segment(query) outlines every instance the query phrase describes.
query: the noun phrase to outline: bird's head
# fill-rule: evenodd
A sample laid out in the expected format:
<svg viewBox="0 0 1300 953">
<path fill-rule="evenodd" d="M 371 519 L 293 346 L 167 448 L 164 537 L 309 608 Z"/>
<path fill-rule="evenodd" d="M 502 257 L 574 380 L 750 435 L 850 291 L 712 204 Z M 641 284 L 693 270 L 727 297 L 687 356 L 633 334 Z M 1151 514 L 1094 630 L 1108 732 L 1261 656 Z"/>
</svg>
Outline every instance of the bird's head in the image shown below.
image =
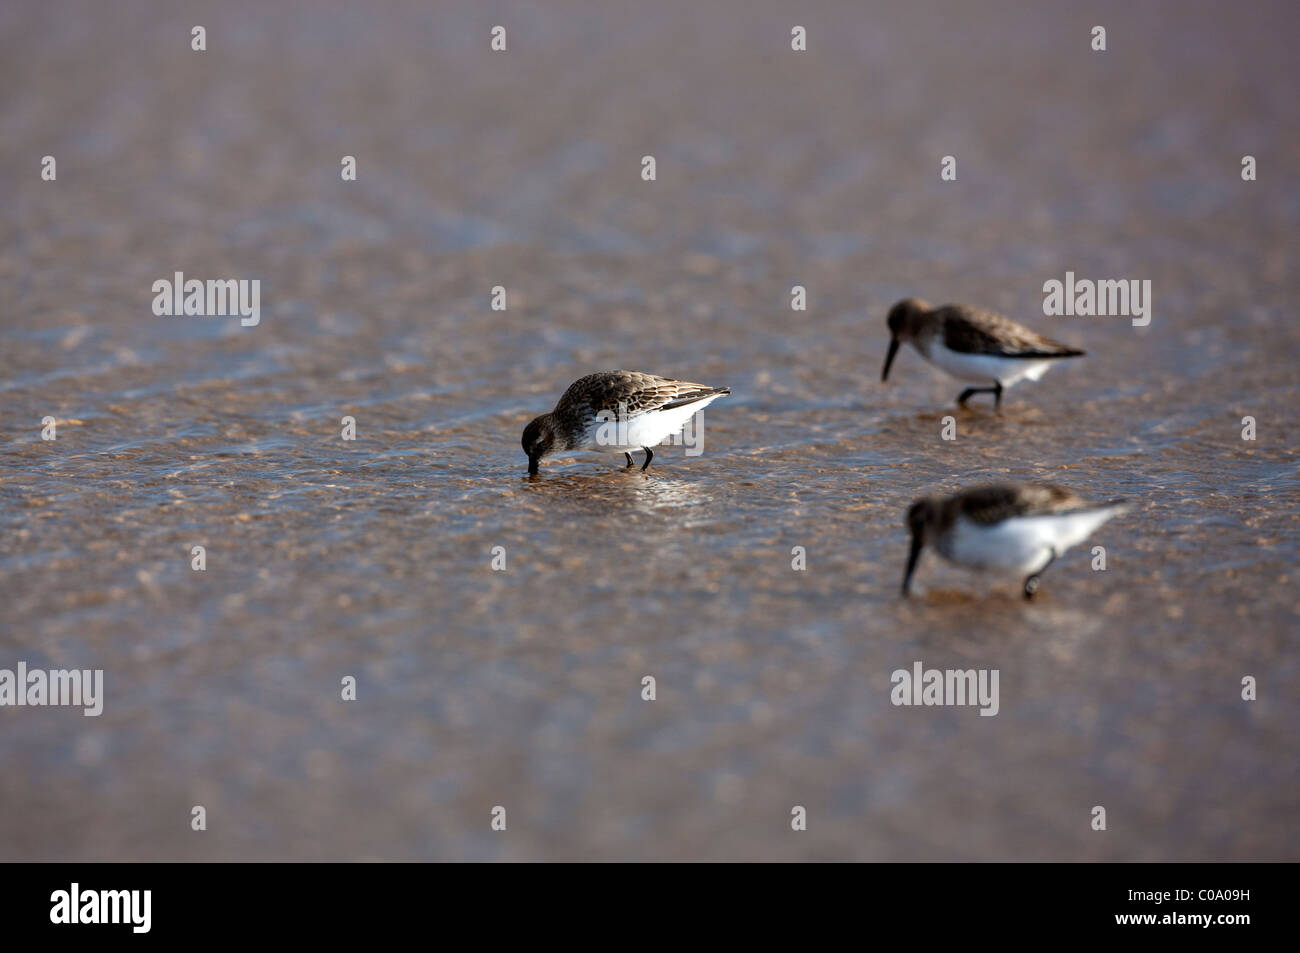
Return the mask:
<svg viewBox="0 0 1300 953">
<path fill-rule="evenodd" d="M 882 373 L 882 381 L 886 380 L 893 361 L 902 342 L 916 339 L 921 320 L 930 309 L 925 301 L 915 298 L 907 298 L 895 304 L 888 313 L 887 322 L 891 338 L 888 352 Z"/>
<path fill-rule="evenodd" d="M 934 497 L 924 497 L 917 500 L 909 507 L 906 518 L 906 523 L 911 534 L 911 543 L 902 586 L 902 593 L 905 597 L 909 595 L 910 583 L 923 547 L 931 540 L 940 520 L 940 504 Z"/>
<path fill-rule="evenodd" d="M 523 431 L 521 445 L 528 457 L 529 463 L 528 471 L 531 476 L 538 473 L 540 461 L 554 452 L 556 443 L 555 433 L 550 414 L 543 414 L 530 422 Z"/>
</svg>

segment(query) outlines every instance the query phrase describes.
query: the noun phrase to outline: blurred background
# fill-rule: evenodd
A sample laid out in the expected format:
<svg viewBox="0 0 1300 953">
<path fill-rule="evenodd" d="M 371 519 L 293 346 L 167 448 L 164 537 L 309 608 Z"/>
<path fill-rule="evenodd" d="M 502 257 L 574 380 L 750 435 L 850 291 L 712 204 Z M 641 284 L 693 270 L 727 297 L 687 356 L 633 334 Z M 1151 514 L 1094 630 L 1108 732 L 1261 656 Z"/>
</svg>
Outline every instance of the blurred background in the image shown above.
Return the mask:
<svg viewBox="0 0 1300 953">
<path fill-rule="evenodd" d="M 14 3 L 0 13 L 0 665 L 104 669 L 103 716 L 57 708 L 0 709 L 0 860 L 1293 860 L 1300 858 L 1297 467 L 1300 331 L 1292 311 L 1300 198 L 1295 4 L 849 3 Z M 1056 480 L 1091 498 L 1132 497 L 1135 509 L 1099 531 L 1109 568 L 1094 573 L 1086 546 L 1052 566 L 1034 603 L 1017 586 L 923 560 L 918 598 L 900 601 L 905 506 L 919 494 L 1002 478 Z M 530 484 L 518 435 L 579 375 L 618 366 L 733 388 L 706 412 L 704 455 L 665 448 L 646 475 L 593 455 L 555 460 Z M 905 351 L 882 386 L 887 307 L 906 295 L 984 305 L 1089 353 L 1008 395 L 1001 415 L 952 408 L 960 385 Z M 889 673 L 919 660 L 931 668 L 998 668 L 1001 712 L 891 706 Z M 261 280 L 261 322 L 152 314 L 153 283 L 176 273 Z M 1043 282 L 1077 277 L 1150 279 L 1153 319 L 1043 317 Z M 807 28 L 808 52 L 790 51 L 792 26 Z M 507 52 L 489 51 L 492 26 L 506 27 Z M 808 310 L 791 311 L 791 286 L 807 287 Z M 792 806 L 808 809 L 808 831 L 790 830 Z M 1242 156 L 1257 157 L 1258 181 L 1241 180 Z M 507 832 L 489 829 L 495 805 L 508 808 Z M 956 157 L 957 181 L 940 181 L 942 156 Z M 190 830 L 192 806 L 207 808 L 207 831 Z M 39 439 L 44 416 L 58 418 L 57 441 Z M 57 158 L 57 181 L 41 181 L 42 156 Z M 206 547 L 207 571 L 190 570 L 192 546 Z M 507 288 L 508 311 L 488 307 L 495 285 Z M 192 26 L 206 27 L 206 52 L 190 50 Z M 1107 832 L 1090 829 L 1094 805 L 1107 808 Z M 1107 28 L 1107 51 L 1091 50 L 1093 25 Z M 657 181 L 641 180 L 642 156 L 656 157 Z M 1258 678 L 1258 701 L 1240 699 L 1246 675 Z M 342 416 L 356 418 L 357 440 L 340 440 Z M 340 700 L 344 676 L 357 678 L 357 701 Z M 939 439 L 951 412 L 959 439 Z"/>
</svg>

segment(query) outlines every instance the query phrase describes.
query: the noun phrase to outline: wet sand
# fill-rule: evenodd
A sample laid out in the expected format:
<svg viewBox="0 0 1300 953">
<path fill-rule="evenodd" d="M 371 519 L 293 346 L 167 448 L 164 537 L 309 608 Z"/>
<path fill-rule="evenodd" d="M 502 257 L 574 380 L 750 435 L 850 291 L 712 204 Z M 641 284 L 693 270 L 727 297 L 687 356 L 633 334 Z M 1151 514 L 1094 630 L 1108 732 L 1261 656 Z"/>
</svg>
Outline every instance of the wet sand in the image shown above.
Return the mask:
<svg viewBox="0 0 1300 953">
<path fill-rule="evenodd" d="M 107 699 L 98 719 L 74 709 L 0 709 L 0 859 L 11 860 L 1214 860 L 1300 860 L 1297 470 L 1300 328 L 1294 318 L 1300 163 L 1291 5 L 899 4 L 866 12 L 856 4 L 770 5 L 463 5 L 195 4 L 49 2 L 0 8 L 0 531 L 0 666 L 104 668 Z M 898 598 L 912 498 L 1000 478 L 1056 480 L 1092 498 L 1131 497 L 1135 508 L 1099 531 L 1107 572 L 1081 546 L 1048 571 L 1038 600 L 925 556 L 911 602 Z M 559 458 L 528 482 L 519 431 L 583 373 L 620 366 L 733 388 L 706 412 L 703 455 L 666 447 L 646 474 L 593 455 Z M 882 386 L 888 306 L 907 294 L 989 306 L 1089 354 L 964 413 L 951 405 L 961 386 L 905 350 Z M 1000 713 L 890 705 L 891 671 L 925 666 L 1000 670 Z M 1151 279 L 1155 311 L 1147 328 L 1120 317 L 1044 317 L 1042 283 L 1076 276 Z M 154 316 L 151 283 L 174 274 L 262 280 L 262 319 Z M 808 26 L 809 52 L 788 50 L 792 23 Z M 493 24 L 508 26 L 508 52 L 487 52 Z M 1108 51 L 1088 49 L 1092 24 L 1107 25 Z M 208 28 L 207 52 L 188 49 L 193 23 Z M 340 181 L 341 156 L 357 156 L 358 181 Z M 940 182 L 939 159 L 957 157 L 957 182 Z M 1239 178 L 1246 153 L 1258 156 L 1259 181 Z M 191 806 L 206 806 L 208 830 L 190 831 Z M 191 546 L 206 546 L 207 571 L 190 571 Z M 790 310 L 794 284 L 808 288 L 808 311 Z M 489 829 L 493 806 L 508 808 L 508 831 Z M 494 285 L 508 288 L 508 311 L 488 307 Z M 58 158 L 56 182 L 39 179 L 44 154 Z M 792 806 L 807 807 L 808 830 L 790 830 Z M 657 181 L 640 180 L 644 154 L 657 157 Z M 39 439 L 44 416 L 58 418 L 57 441 Z M 340 700 L 344 675 L 358 679 L 357 701 Z M 1107 831 L 1090 829 L 1093 805 L 1107 808 Z M 1258 701 L 1240 699 L 1246 675 L 1258 678 Z M 342 416 L 356 418 L 357 440 L 340 440 Z"/>
</svg>

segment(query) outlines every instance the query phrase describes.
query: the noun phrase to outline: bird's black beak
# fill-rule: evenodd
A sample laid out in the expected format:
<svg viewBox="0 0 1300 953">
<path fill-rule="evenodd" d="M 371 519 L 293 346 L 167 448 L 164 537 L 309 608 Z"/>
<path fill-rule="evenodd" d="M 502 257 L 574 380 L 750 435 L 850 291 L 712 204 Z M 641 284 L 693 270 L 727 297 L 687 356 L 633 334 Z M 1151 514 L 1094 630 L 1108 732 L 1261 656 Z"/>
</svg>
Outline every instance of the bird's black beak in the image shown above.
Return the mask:
<svg viewBox="0 0 1300 953">
<path fill-rule="evenodd" d="M 529 457 L 528 473 L 531 477 L 537 475 L 539 471 L 539 458 L 532 456 Z"/>
<path fill-rule="evenodd" d="M 890 344 L 885 363 L 883 369 L 881 378 L 882 382 L 886 381 L 892 364 L 900 346 L 900 340 L 896 336 L 891 338 Z"/>
<path fill-rule="evenodd" d="M 922 549 L 922 538 L 919 533 L 913 532 L 911 546 L 902 585 L 902 595 L 906 598 L 910 593 L 910 583 Z"/>
</svg>

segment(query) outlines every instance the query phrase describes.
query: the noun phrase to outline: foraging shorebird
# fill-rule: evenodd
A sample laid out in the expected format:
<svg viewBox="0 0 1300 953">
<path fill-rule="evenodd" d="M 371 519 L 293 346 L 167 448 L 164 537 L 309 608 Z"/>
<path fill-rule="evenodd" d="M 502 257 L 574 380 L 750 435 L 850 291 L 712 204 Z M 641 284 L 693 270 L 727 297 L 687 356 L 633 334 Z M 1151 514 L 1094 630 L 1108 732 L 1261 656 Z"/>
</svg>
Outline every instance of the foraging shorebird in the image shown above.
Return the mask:
<svg viewBox="0 0 1300 953">
<path fill-rule="evenodd" d="M 912 503 L 906 518 L 911 534 L 911 545 L 902 586 L 903 596 L 909 595 L 910 583 L 923 547 L 929 545 L 950 561 L 973 569 L 1028 574 L 1023 586 L 1026 599 L 1032 598 L 1039 588 L 1041 573 L 1069 548 L 1085 540 L 1094 530 L 1125 508 L 1123 499 L 1093 505 L 1067 489 L 1049 484 L 997 484 L 964 490 L 946 498 L 927 496 Z"/>
<path fill-rule="evenodd" d="M 632 450 L 645 450 L 644 472 L 653 458 L 652 448 L 679 431 L 692 416 L 713 401 L 730 393 L 730 389 L 668 379 L 645 373 L 617 370 L 590 374 L 574 382 L 561 397 L 554 410 L 531 421 L 522 433 L 522 446 L 529 459 L 529 475 L 537 475 L 541 459 L 564 451 L 587 450 L 626 455 L 628 468 L 633 465 Z"/>
<path fill-rule="evenodd" d="M 900 345 L 907 341 L 927 360 L 961 380 L 985 382 L 992 386 L 968 386 L 956 400 L 964 408 L 968 399 L 976 393 L 992 393 L 995 397 L 995 409 L 999 409 L 1003 389 L 1025 378 L 1037 380 L 1057 361 L 1065 358 L 1083 356 L 1084 352 L 1044 337 L 996 313 L 961 305 L 947 305 L 934 309 L 921 299 L 909 298 L 894 304 L 887 319 L 891 340 L 881 379 L 885 382 Z"/>
</svg>

